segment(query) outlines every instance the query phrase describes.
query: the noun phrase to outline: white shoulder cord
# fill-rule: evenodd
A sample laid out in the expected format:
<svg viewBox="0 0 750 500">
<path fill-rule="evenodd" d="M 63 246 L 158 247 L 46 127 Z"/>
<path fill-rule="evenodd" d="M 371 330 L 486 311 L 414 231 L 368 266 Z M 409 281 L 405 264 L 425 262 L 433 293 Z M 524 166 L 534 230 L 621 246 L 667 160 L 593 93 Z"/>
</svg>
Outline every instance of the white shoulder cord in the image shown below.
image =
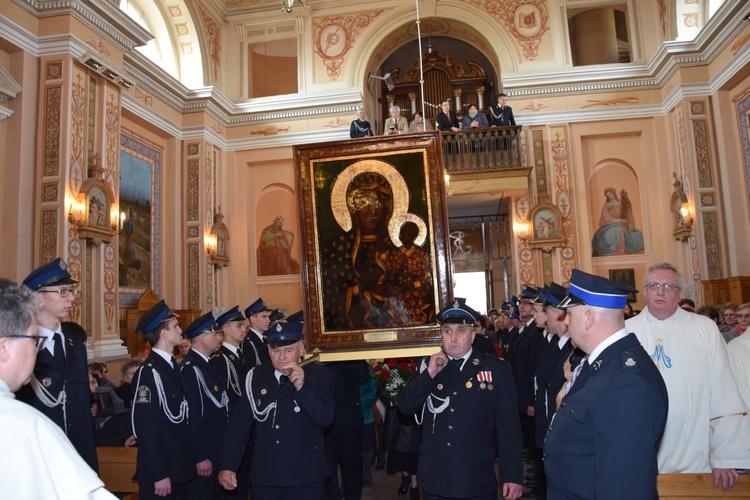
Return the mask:
<svg viewBox="0 0 750 500">
<path fill-rule="evenodd" d="M 65 387 L 66 382 L 63 382 L 63 388 L 60 392 L 57 398 L 52 397 L 51 393 L 40 383 L 36 377 L 32 375 L 31 380 L 31 386 L 33 391 L 37 397 L 43 404 L 49 408 L 53 408 L 62 405 L 64 429 L 67 436 L 67 418 L 66 403 L 67 397 Z"/>
<path fill-rule="evenodd" d="M 269 413 L 273 410 L 275 419 L 275 411 L 277 407 L 277 403 L 275 400 L 271 403 L 262 411 L 258 410 L 252 390 L 252 383 L 255 367 L 248 372 L 246 379 L 246 394 L 249 399 L 255 419 L 259 422 L 264 422 L 268 417 Z"/>
<path fill-rule="evenodd" d="M 210 401 L 218 408 L 225 408 L 227 405 L 228 399 L 225 389 L 222 393 L 222 397 L 221 402 L 217 401 L 211 392 L 206 385 L 205 380 L 200 370 L 197 366 L 193 366 L 199 386 L 199 391 L 205 393 Z M 203 399 L 201 396 L 201 403 L 203 406 Z M 203 409 L 202 407 L 201 415 L 203 415 Z"/>
<path fill-rule="evenodd" d="M 168 406 L 166 396 L 161 378 L 158 372 L 152 368 L 152 372 L 160 405 L 163 409 L 166 416 L 172 423 L 177 424 L 183 421 L 187 417 L 188 411 L 187 402 L 183 397 L 178 415 L 173 415 Z M 137 440 L 137 435 L 134 422 L 134 415 L 136 405 L 134 400 L 133 408 L 131 411 L 131 424 L 133 428 L 134 435 Z M 137 395 L 137 391 L 140 386 L 140 381 L 142 372 L 145 367 L 141 367 L 138 376 L 138 381 L 136 387 L 136 397 Z"/>
<path fill-rule="evenodd" d="M 261 363 L 258 350 L 254 343 L 251 341 L 249 341 L 249 342 L 251 346 L 254 351 L 256 362 L 256 366 L 260 365 Z"/>
<path fill-rule="evenodd" d="M 227 365 L 227 375 L 228 385 L 238 396 L 242 396 L 242 393 L 240 389 L 240 383 L 238 375 L 234 367 L 232 362 L 226 354 L 222 353 Z M 233 380 L 236 381 L 236 385 L 232 383 Z"/>
</svg>

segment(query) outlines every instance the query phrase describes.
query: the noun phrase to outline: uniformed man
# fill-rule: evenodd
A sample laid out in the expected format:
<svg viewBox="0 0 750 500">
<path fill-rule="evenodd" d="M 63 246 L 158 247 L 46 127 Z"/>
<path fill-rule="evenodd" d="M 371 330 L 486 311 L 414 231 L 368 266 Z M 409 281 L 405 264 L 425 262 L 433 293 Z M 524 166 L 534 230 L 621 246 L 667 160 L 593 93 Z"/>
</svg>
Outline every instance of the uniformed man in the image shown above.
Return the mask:
<svg viewBox="0 0 750 500">
<path fill-rule="evenodd" d="M 657 453 L 666 422 L 668 403 L 666 386 L 658 370 L 635 336 L 626 330 L 623 309 L 629 293 L 637 291 L 621 284 L 574 269 L 571 276 L 568 297 L 558 306 L 567 310 L 566 322 L 573 342 L 589 355 L 581 371 L 554 417 L 545 441 L 545 468 L 547 476 L 549 499 L 657 499 Z"/>
<path fill-rule="evenodd" d="M 194 320 L 183 333 L 191 342 L 191 348 L 185 356 L 180 366 L 180 370 L 185 387 L 186 398 L 189 410 L 189 425 L 191 441 L 197 476 L 189 485 L 189 497 L 196 500 L 216 498 L 220 493 L 221 489 L 216 479 L 218 472 L 218 464 L 221 443 L 228 423 L 229 413 L 229 398 L 216 368 L 209 363 L 209 357 L 218 350 L 222 342 L 220 333 L 214 330 L 215 321 L 211 311 Z"/>
<path fill-rule="evenodd" d="M 374 136 L 370 123 L 366 119 L 365 107 L 357 107 L 357 118 L 351 122 L 350 129 L 350 138 L 359 138 L 371 136 Z"/>
<path fill-rule="evenodd" d="M 86 333 L 78 323 L 65 321 L 76 298 L 75 284 L 79 283 L 70 276 L 65 260 L 58 258 L 30 272 L 23 282 L 41 300 L 41 310 L 36 317 L 39 328 L 39 335 L 47 339 L 44 348 L 38 353 L 31 382 L 18 392 L 17 397 L 43 413 L 62 429 L 83 459 L 97 472 L 98 468 L 95 448 L 94 429 L 91 415 L 90 392 L 88 381 L 87 354 L 85 345 Z"/>
<path fill-rule="evenodd" d="M 223 337 L 223 343 L 219 350 L 211 358 L 211 364 L 216 367 L 229 399 L 229 410 L 231 415 L 238 405 L 245 390 L 244 386 L 247 370 L 239 348 L 247 333 L 247 320 L 239 310 L 238 305 L 216 318 L 216 327 L 221 333 Z M 237 471 L 238 485 L 234 490 L 221 492 L 224 497 L 231 497 L 246 498 L 251 486 L 250 481 L 250 472 L 252 460 L 252 455 L 255 438 L 253 436 L 249 441 L 245 454 Z"/>
<path fill-rule="evenodd" d="M 247 390 L 231 419 L 223 445 L 219 481 L 225 489 L 234 489 L 237 484 L 236 471 L 242 459 L 252 428 L 258 426 L 257 439 L 251 474 L 253 500 L 308 500 L 322 498 L 325 478 L 330 474 L 324 450 L 324 429 L 333 423 L 335 409 L 333 398 L 333 376 L 329 370 L 313 364 L 304 367 L 297 366 L 305 351 L 302 341 L 302 325 L 295 323 L 279 323 L 267 332 L 271 362 L 251 369 L 248 373 L 245 385 Z"/>
<path fill-rule="evenodd" d="M 563 371 L 563 364 L 567 359 L 573 347 L 564 321 L 565 311 L 557 307 L 567 294 L 566 289 L 553 281 L 549 286 L 545 287 L 543 312 L 545 315 L 544 322 L 546 329 L 553 337 L 539 364 L 535 376 L 535 399 L 534 422 L 535 442 L 534 467 L 536 483 L 535 488 L 535 496 L 540 499 L 545 498 L 547 487 L 543 461 L 543 453 L 544 441 L 548 427 L 556 410 L 556 397 L 566 380 Z"/>
<path fill-rule="evenodd" d="M 421 372 L 410 381 L 399 396 L 399 409 L 406 414 L 415 414 L 422 425 L 422 445 L 418 470 L 418 479 L 423 488 L 425 500 L 456 498 L 496 500 L 499 491 L 495 471 L 495 458 L 499 459 L 503 498 L 514 499 L 521 497 L 523 476 L 521 431 L 517 415 L 516 393 L 509 364 L 495 357 L 472 351 L 475 317 L 457 302 L 441 310 L 436 318 L 441 323 L 443 350 L 431 356 Z M 497 432 L 497 441 L 493 437 L 493 431 Z"/>
<path fill-rule="evenodd" d="M 246 366 L 248 370 L 261 364 L 266 363 L 270 360 L 268 352 L 267 343 L 264 333 L 270 326 L 270 317 L 271 309 L 267 307 L 262 298 L 259 298 L 245 309 L 245 315 L 249 324 L 249 330 L 242 344 L 241 349 Z"/>
<path fill-rule="evenodd" d="M 136 328 L 136 332 L 141 332 L 152 347 L 149 355 L 135 377 L 135 392 L 132 408 L 133 430 L 138 441 L 137 472 L 140 498 L 187 498 L 188 484 L 195 476 L 196 467 L 191 448 L 188 426 L 188 405 L 179 368 L 172 354 L 173 350 L 182 340 L 182 332 L 176 317 L 162 299 L 142 316 Z"/>
<path fill-rule="evenodd" d="M 269 317 L 269 327 L 272 326 L 281 321 L 286 321 L 286 316 L 278 307 L 270 312 Z"/>
<path fill-rule="evenodd" d="M 507 96 L 504 92 L 497 95 L 497 104 L 490 106 L 487 116 L 490 126 L 490 127 L 505 126 L 515 126 L 516 124 L 511 107 L 506 105 Z"/>
</svg>

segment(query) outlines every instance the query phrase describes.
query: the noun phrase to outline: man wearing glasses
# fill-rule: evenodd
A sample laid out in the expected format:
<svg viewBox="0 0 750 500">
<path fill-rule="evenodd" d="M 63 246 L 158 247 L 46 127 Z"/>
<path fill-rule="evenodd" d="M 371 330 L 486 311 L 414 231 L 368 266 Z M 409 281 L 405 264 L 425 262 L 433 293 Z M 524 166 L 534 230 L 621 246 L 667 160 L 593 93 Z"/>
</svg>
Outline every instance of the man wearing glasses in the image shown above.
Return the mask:
<svg viewBox="0 0 750 500">
<path fill-rule="evenodd" d="M 32 271 L 23 282 L 40 300 L 41 308 L 36 317 L 39 335 L 46 338 L 45 346 L 38 353 L 31 382 L 18 393 L 19 400 L 26 402 L 47 416 L 63 430 L 80 455 L 94 471 L 98 471 L 93 425 L 90 410 L 90 395 L 84 330 L 77 323 L 65 321 L 76 298 L 75 286 L 78 282 L 69 274 L 66 262 L 59 258 Z"/>
<path fill-rule="evenodd" d="M 649 267 L 644 280 L 644 293 L 647 306 L 640 314 L 626 321 L 627 330 L 635 334 L 660 371 L 668 390 L 670 406 L 664 435 L 658 456 L 659 473 L 713 473 L 714 487 L 730 491 L 739 479 L 735 469 L 750 467 L 749 437 L 747 431 L 750 423 L 731 371 L 724 342 L 715 323 L 707 317 L 687 312 L 678 306 L 683 296 L 681 287 L 682 279 L 677 269 L 669 263 L 660 263 Z"/>
<path fill-rule="evenodd" d="M 14 399 L 13 393 L 31 381 L 38 350 L 44 350 L 46 338 L 38 334 L 35 317 L 41 313 L 40 303 L 31 291 L 8 280 L 0 278 L 0 439 L 6 452 L 0 455 L 0 489 L 4 498 L 69 498 L 114 499 L 103 487 L 103 483 L 81 458 L 58 426 L 32 407 Z"/>
</svg>

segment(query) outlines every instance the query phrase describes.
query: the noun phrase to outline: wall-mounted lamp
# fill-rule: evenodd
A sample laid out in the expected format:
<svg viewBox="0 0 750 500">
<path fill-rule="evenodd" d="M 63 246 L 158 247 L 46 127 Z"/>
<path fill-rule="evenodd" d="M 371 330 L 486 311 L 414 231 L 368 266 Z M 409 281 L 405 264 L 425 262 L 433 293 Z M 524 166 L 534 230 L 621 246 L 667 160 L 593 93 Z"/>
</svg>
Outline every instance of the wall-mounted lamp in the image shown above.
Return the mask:
<svg viewBox="0 0 750 500">
<path fill-rule="evenodd" d="M 69 222 L 75 226 L 82 226 L 83 224 L 84 209 L 85 207 L 83 202 L 78 196 L 70 203 L 68 217 Z"/>
<path fill-rule="evenodd" d="M 691 230 L 694 220 L 691 214 L 689 203 L 687 202 L 683 202 L 680 208 L 680 213 L 683 218 L 685 227 L 687 230 Z"/>
<path fill-rule="evenodd" d="M 674 181 L 673 185 L 674 189 L 670 201 L 670 209 L 674 214 L 673 218 L 675 222 L 673 234 L 676 240 L 681 241 L 686 241 L 690 236 L 694 220 L 688 198 L 683 188 L 683 183 L 678 177 L 676 173 L 673 173 Z"/>
<path fill-rule="evenodd" d="M 217 235 L 213 233 L 208 233 L 204 235 L 204 243 L 207 254 L 210 258 L 216 256 L 218 243 Z"/>
<path fill-rule="evenodd" d="M 117 232 L 121 231 L 124 225 L 125 221 L 127 217 L 124 211 L 118 214 L 118 207 L 113 204 L 110 210 L 111 214 L 110 215 L 111 227 L 113 231 Z"/>
<path fill-rule="evenodd" d="M 530 226 L 529 222 L 516 222 L 515 227 L 515 231 L 517 236 L 519 240 L 524 241 L 528 240 L 530 235 Z"/>
</svg>

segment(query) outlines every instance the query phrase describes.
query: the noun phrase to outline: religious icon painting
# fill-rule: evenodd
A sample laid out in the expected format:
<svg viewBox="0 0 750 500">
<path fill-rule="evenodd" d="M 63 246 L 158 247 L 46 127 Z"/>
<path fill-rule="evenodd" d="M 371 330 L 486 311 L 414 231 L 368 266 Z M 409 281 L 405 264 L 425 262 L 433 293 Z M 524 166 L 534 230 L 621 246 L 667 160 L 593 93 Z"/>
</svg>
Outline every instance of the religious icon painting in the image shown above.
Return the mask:
<svg viewBox="0 0 750 500">
<path fill-rule="evenodd" d="M 444 179 L 437 136 L 428 133 L 302 146 L 296 148 L 300 218 L 302 222 L 303 274 L 306 308 L 306 329 L 312 348 L 335 350 L 355 350 L 413 346 L 439 343 L 439 331 L 433 318 L 440 306 L 448 301 L 449 265 L 446 251 L 448 234 Z"/>
</svg>

